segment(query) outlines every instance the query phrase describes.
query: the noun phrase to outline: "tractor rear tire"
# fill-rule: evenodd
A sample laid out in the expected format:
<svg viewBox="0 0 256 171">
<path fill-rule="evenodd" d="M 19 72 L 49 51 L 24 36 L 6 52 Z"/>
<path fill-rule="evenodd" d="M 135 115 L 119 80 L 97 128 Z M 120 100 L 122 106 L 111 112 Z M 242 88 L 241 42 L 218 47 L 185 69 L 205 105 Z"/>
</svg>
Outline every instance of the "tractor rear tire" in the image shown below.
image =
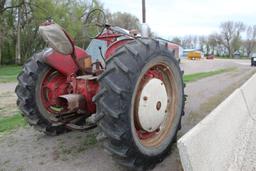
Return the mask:
<svg viewBox="0 0 256 171">
<path fill-rule="evenodd" d="M 17 80 L 18 78 L 18 84 L 15 90 L 18 97 L 17 104 L 22 113 L 26 121 L 37 130 L 38 130 L 46 134 L 51 136 L 60 134 L 68 130 L 62 125 L 55 125 L 43 114 L 48 112 L 41 110 L 44 108 L 41 103 L 38 102 L 40 97 L 40 93 L 39 92 L 38 87 L 42 82 L 42 76 L 52 68 L 41 61 L 44 52 L 40 52 L 31 57 L 24 65 L 22 72 L 18 75 Z"/>
<path fill-rule="evenodd" d="M 106 136 L 107 137 L 103 143 L 106 150 L 112 154 L 113 158 L 117 160 L 118 163 L 133 170 L 145 170 L 153 168 L 158 163 L 162 161 L 170 152 L 171 146 L 175 141 L 177 132 L 181 127 L 181 118 L 184 113 L 184 104 L 185 100 L 184 95 L 184 85 L 182 77 L 183 74 L 180 69 L 179 63 L 175 58 L 173 52 L 169 51 L 166 45 L 162 45 L 159 41 L 151 39 L 141 38 L 131 41 L 122 47 L 118 49 L 112 57 L 106 61 L 106 70 L 98 79 L 100 86 L 100 91 L 95 95 L 93 100 L 96 102 L 97 110 L 97 115 L 102 117 L 98 124 L 101 129 Z M 135 99 L 140 95 L 136 94 L 141 92 L 138 87 L 146 71 L 153 66 L 158 66 L 159 63 L 159 70 L 161 70 L 161 65 L 163 65 L 172 78 L 172 82 L 170 78 L 162 78 L 168 80 L 166 84 L 173 87 L 174 91 L 173 97 L 168 97 L 168 101 L 173 98 L 175 102 L 175 110 L 165 108 L 167 109 L 164 111 L 174 111 L 173 118 L 172 120 L 168 120 L 169 114 L 166 118 L 167 122 L 164 128 L 169 129 L 167 130 L 159 131 L 159 127 L 155 132 L 146 133 L 140 136 L 137 129 L 134 115 Z M 152 138 L 147 141 L 147 135 L 152 135 Z M 161 107 L 161 102 L 160 104 L 155 107 Z M 174 102 L 167 102 L 171 105 Z M 172 91 L 166 89 L 168 93 Z M 155 138 L 162 139 L 159 141 Z M 165 71 L 160 73 L 165 73 Z"/>
</svg>

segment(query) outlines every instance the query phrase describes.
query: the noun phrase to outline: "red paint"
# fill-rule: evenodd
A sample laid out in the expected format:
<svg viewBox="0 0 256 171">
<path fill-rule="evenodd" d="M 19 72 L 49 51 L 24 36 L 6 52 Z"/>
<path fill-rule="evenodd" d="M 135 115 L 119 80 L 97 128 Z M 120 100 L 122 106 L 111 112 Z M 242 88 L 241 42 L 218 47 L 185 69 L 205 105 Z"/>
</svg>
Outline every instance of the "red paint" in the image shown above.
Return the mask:
<svg viewBox="0 0 256 171">
<path fill-rule="evenodd" d="M 145 78 L 148 80 L 152 78 L 156 78 L 162 80 L 163 80 L 163 78 L 162 74 L 158 71 L 152 68 L 153 69 L 148 70 L 144 75 L 144 79 Z"/>
<path fill-rule="evenodd" d="M 92 114 L 96 112 L 96 105 L 92 101 L 93 96 L 96 94 L 99 88 L 99 85 L 97 81 L 95 80 L 77 80 L 77 92 L 78 94 L 82 94 L 86 100 L 86 111 L 90 114 Z"/>
<path fill-rule="evenodd" d="M 167 46 L 170 51 L 174 51 L 175 58 L 179 58 L 181 52 L 180 51 L 180 46 L 177 44 L 168 42 L 167 45 Z"/>
<path fill-rule="evenodd" d="M 66 111 L 66 106 L 63 106 L 58 99 L 59 96 L 66 94 L 74 93 L 78 94 L 82 94 L 86 100 L 85 102 L 86 104 L 86 111 L 90 114 L 95 113 L 96 109 L 96 106 L 92 101 L 93 96 L 95 95 L 99 88 L 98 82 L 93 80 L 75 80 L 76 82 L 75 87 L 76 85 L 76 92 L 73 92 L 73 89 L 71 85 L 71 82 L 67 82 L 67 77 L 64 75 L 58 72 L 53 69 L 51 69 L 46 75 L 43 79 L 42 84 L 40 89 L 41 91 L 41 99 L 44 106 L 47 111 L 51 113 L 56 114 L 62 113 Z M 62 110 L 58 111 L 54 110 L 54 108 L 62 108 Z"/>
<path fill-rule="evenodd" d="M 115 42 L 110 45 L 107 50 L 105 54 L 105 58 L 108 59 L 111 57 L 118 48 L 126 44 L 130 41 L 134 39 L 131 38 L 125 38 L 127 39 L 123 39 Z"/>
<path fill-rule="evenodd" d="M 66 76 L 58 72 L 53 69 L 50 69 L 49 71 L 43 79 L 40 90 L 41 90 L 40 95 L 41 93 L 41 100 L 46 110 L 51 113 L 57 114 L 65 111 L 65 107 L 61 110 L 59 111 L 53 109 L 56 108 L 62 107 L 57 100 L 60 95 L 66 94 L 70 92 L 69 90 L 70 88 L 69 84 L 66 81 Z"/>
<path fill-rule="evenodd" d="M 139 138 L 139 139 L 144 140 L 149 139 L 155 136 L 157 132 L 156 131 L 152 132 L 147 132 L 140 130 L 136 130 L 137 134 Z"/>
<path fill-rule="evenodd" d="M 58 99 L 58 97 L 65 94 L 69 94 L 74 93 L 83 95 L 85 100 L 85 109 L 88 115 L 92 114 L 96 112 L 96 105 L 92 101 L 92 99 L 99 90 L 99 83 L 95 80 L 82 80 L 76 78 L 78 73 L 79 67 L 76 62 L 72 59 L 71 55 L 63 55 L 53 50 L 46 52 L 43 61 L 53 68 L 45 77 L 42 84 L 41 91 L 41 98 L 44 106 L 49 113 L 55 114 L 59 114 L 63 112 L 67 111 L 67 107 L 66 104 L 62 104 Z M 116 50 L 130 41 L 134 39 L 130 37 L 122 34 L 116 34 L 109 30 L 107 32 L 97 37 L 97 39 L 103 40 L 107 42 L 108 48 L 105 54 L 105 59 L 110 58 L 116 51 Z M 84 58 L 88 58 L 90 56 L 82 49 L 75 46 L 75 50 L 74 54 L 76 54 L 77 60 Z M 117 37 L 125 36 L 127 38 L 117 41 Z M 61 109 L 59 112 L 51 108 L 53 107 L 57 107 Z M 70 41 L 73 42 L 69 35 L 65 32 Z M 54 77 L 51 76 L 55 73 Z"/>
<path fill-rule="evenodd" d="M 107 42 L 107 46 L 111 45 L 112 43 L 116 41 L 118 37 L 125 36 L 122 34 L 118 34 L 114 33 L 110 30 L 107 30 L 106 33 L 104 33 L 98 36 L 96 39 L 103 40 Z"/>
<path fill-rule="evenodd" d="M 78 71 L 78 67 L 73 60 L 71 56 L 72 55 L 64 55 L 57 52 L 53 50 L 52 49 L 52 53 L 50 53 L 50 55 L 44 57 L 44 62 L 52 67 L 63 74 L 67 76 L 74 74 Z M 75 52 L 78 60 L 82 58 L 85 58 L 90 56 L 82 49 L 78 47 L 75 47 Z"/>
</svg>

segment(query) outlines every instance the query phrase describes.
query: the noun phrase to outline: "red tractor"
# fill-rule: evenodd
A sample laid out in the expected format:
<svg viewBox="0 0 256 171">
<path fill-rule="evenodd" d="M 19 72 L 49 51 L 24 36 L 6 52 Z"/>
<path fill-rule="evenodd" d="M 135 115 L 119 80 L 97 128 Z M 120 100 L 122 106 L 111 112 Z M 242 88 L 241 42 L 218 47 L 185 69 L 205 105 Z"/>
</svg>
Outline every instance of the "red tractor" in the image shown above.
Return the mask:
<svg viewBox="0 0 256 171">
<path fill-rule="evenodd" d="M 74 45 L 72 38 L 58 25 L 49 20 L 39 27 L 39 32 L 49 47 L 31 57 L 24 65 L 22 72 L 18 75 L 18 84 L 16 88 L 18 99 L 17 103 L 24 117 L 30 125 L 48 135 L 57 135 L 72 130 L 87 130 L 99 126 L 105 137 L 104 148 L 111 152 L 118 163 L 133 169 L 140 169 L 145 170 L 153 167 L 164 159 L 170 152 L 171 145 L 175 141 L 177 133 L 181 126 L 181 118 L 184 113 L 184 85 L 178 60 L 174 56 L 173 50 L 169 50 L 165 42 L 132 34 L 123 29 L 106 24 L 104 13 L 98 9 L 94 9 L 87 15 L 85 24 L 87 32 L 95 35 L 86 51 Z"/>
</svg>

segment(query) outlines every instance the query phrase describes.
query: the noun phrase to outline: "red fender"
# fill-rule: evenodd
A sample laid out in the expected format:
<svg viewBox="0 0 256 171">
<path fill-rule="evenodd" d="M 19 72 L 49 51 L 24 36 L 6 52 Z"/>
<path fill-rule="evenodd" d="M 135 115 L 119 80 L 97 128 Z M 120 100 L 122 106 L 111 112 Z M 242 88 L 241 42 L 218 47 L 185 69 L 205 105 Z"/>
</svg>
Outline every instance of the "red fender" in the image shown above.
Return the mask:
<svg viewBox="0 0 256 171">
<path fill-rule="evenodd" d="M 69 76 L 77 72 L 79 68 L 78 67 L 73 60 L 71 56 L 72 55 L 64 55 L 57 52 L 52 49 L 51 49 L 47 51 L 46 52 L 43 61 L 45 63 L 52 67 L 63 74 L 67 76 Z M 82 49 L 78 47 L 75 47 L 76 57 L 77 55 L 77 60 L 89 57 L 89 55 Z"/>
<path fill-rule="evenodd" d="M 125 38 L 127 39 L 122 39 L 111 44 L 108 48 L 105 54 L 105 58 L 108 59 L 112 56 L 117 49 L 122 46 L 128 42 L 135 39 L 130 38 Z"/>
</svg>

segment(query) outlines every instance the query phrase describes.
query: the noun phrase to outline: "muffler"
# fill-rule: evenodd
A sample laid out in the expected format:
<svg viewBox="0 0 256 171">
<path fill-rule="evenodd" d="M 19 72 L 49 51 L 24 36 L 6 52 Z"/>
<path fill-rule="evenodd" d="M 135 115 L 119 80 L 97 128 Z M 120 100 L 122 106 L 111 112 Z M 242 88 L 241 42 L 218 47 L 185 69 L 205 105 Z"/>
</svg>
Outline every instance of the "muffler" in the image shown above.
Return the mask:
<svg viewBox="0 0 256 171">
<path fill-rule="evenodd" d="M 85 112 L 85 108 L 86 102 L 84 98 L 81 94 L 65 94 L 67 95 L 62 95 L 58 97 L 58 99 L 63 106 L 67 106 L 68 113 L 75 112 L 79 113 L 80 114 L 84 114 Z"/>
</svg>

